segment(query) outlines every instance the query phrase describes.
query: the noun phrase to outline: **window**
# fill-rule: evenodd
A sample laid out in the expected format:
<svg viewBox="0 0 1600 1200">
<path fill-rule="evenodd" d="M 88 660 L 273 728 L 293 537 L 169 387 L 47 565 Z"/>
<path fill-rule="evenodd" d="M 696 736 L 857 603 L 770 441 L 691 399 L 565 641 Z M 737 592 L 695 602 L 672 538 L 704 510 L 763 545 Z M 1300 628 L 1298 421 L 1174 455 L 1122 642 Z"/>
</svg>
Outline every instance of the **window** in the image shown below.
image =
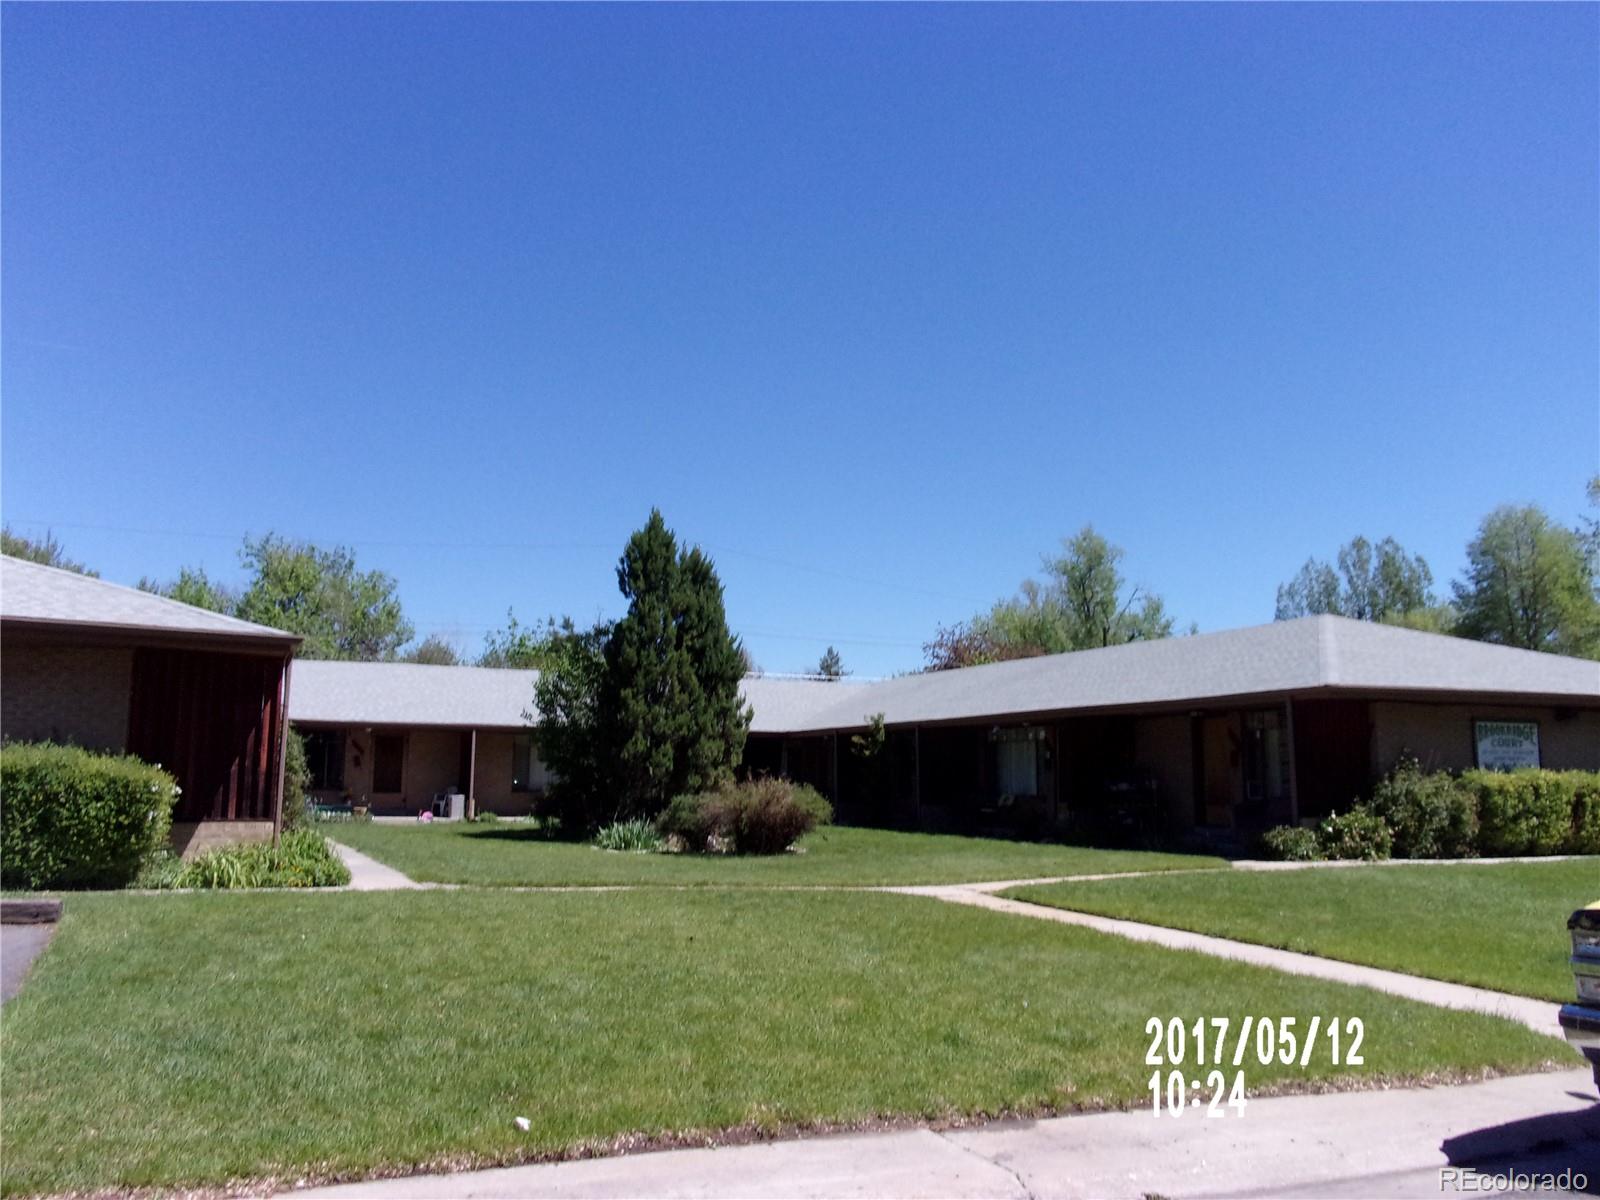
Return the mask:
<svg viewBox="0 0 1600 1200">
<path fill-rule="evenodd" d="M 534 753 L 534 739 L 532 734 L 522 734 L 514 736 L 512 748 L 512 792 L 532 792 L 537 790 L 534 780 L 534 770 L 538 761 Z"/>
<path fill-rule="evenodd" d="M 1244 780 L 1246 802 L 1261 802 L 1281 800 L 1288 796 L 1288 748 L 1279 709 L 1246 712 L 1244 719 L 1245 729 Z"/>
<path fill-rule="evenodd" d="M 377 794 L 397 794 L 403 792 L 404 735 L 395 734 L 382 734 L 374 736 L 373 762 L 373 791 Z"/>
<path fill-rule="evenodd" d="M 304 735 L 305 754 L 310 776 L 310 788 L 315 791 L 340 791 L 344 786 L 345 741 L 343 732 L 338 730 L 311 730 Z"/>
<path fill-rule="evenodd" d="M 991 735 L 994 741 L 996 760 L 996 790 L 1000 795 L 1019 796 L 1035 796 L 1039 794 L 1038 773 L 1038 738 L 1035 730 L 1000 730 Z"/>
</svg>

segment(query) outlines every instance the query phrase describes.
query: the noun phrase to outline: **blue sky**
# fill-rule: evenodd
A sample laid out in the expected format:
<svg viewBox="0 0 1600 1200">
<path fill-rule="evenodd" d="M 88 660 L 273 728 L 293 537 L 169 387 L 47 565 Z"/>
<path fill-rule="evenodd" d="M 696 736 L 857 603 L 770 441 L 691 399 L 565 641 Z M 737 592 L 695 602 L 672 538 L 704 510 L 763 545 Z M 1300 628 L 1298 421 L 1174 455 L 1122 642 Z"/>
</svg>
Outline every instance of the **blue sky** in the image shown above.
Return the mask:
<svg viewBox="0 0 1600 1200">
<path fill-rule="evenodd" d="M 1009 593 L 1058 539 L 1090 521 L 1127 550 L 1127 572 L 1205 630 L 1270 620 L 1275 584 L 1355 534 L 1394 535 L 1450 578 L 1480 517 L 1499 502 L 1537 502 L 1572 521 L 1600 455 L 1600 7 L 1562 6 L 11 6 L 3 8 L 0 510 L 19 533 L 53 527 L 72 553 L 124 583 L 192 564 L 233 580 L 240 535 L 269 531 L 354 546 L 362 563 L 394 573 L 416 624 L 474 649 L 504 615 L 616 613 L 615 557 L 652 505 L 718 559 L 732 623 L 767 670 L 806 670 L 829 641 L 864 675 L 915 667 L 932 631 Z"/>
</svg>

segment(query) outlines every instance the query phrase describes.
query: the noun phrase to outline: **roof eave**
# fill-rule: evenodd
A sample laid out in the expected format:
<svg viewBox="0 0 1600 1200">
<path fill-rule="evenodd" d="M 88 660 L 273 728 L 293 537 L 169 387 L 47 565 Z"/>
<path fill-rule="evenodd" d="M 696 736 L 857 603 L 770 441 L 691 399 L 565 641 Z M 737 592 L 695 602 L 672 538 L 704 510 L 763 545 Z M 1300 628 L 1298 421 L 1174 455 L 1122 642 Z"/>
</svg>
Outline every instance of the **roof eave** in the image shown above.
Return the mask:
<svg viewBox="0 0 1600 1200">
<path fill-rule="evenodd" d="M 285 657 L 291 656 L 304 639 L 291 633 L 255 633 L 218 630 L 178 629 L 162 626 L 97 622 L 63 618 L 47 618 L 0 615 L 0 637 L 21 634 L 50 641 L 87 643 L 104 646 L 122 645 L 140 647 L 228 650 Z"/>
</svg>

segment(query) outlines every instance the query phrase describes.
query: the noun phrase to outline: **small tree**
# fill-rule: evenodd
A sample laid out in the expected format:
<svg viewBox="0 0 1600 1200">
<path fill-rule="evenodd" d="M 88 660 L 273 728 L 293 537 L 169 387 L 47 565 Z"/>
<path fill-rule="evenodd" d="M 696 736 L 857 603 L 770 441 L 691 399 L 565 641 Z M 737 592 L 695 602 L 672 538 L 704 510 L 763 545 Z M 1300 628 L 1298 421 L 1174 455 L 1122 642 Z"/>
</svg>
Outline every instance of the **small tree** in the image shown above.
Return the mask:
<svg viewBox="0 0 1600 1200">
<path fill-rule="evenodd" d="M 850 755 L 859 763 L 858 776 L 861 793 L 859 800 L 863 812 L 871 812 L 884 804 L 888 781 L 888 757 L 886 750 L 888 739 L 884 712 L 866 715 L 867 726 L 863 732 L 851 735 L 849 743 Z"/>
<path fill-rule="evenodd" d="M 1043 559 L 1043 580 L 1025 580 L 1015 598 L 997 603 L 988 613 L 940 630 L 924 648 L 929 670 L 939 670 L 1171 636 L 1174 624 L 1160 597 L 1124 580 L 1119 567 L 1124 552 L 1087 525 L 1071 538 L 1063 539 L 1063 553 Z"/>
<path fill-rule="evenodd" d="M 66 570 L 98 578 L 98 572 L 90 569 L 83 564 L 68 558 L 61 544 L 49 530 L 42 539 L 33 539 L 14 533 L 9 526 L 0 527 L 0 554 Z"/>
<path fill-rule="evenodd" d="M 843 664 L 842 659 L 837 650 L 831 644 L 819 659 L 816 673 L 826 680 L 837 680 L 848 674 Z"/>
<path fill-rule="evenodd" d="M 411 663 L 433 665 L 460 665 L 461 659 L 453 644 L 438 634 L 431 634 L 401 655 L 401 661 Z"/>
<path fill-rule="evenodd" d="M 212 581 L 203 569 L 183 567 L 175 581 L 161 583 L 148 577 L 141 578 L 137 585 L 139 589 L 197 607 L 224 614 L 232 614 L 238 599 L 227 588 Z"/>
<path fill-rule="evenodd" d="M 522 625 L 512 611 L 508 609 L 506 626 L 486 634 L 484 648 L 477 661 L 478 666 L 506 668 L 541 669 L 555 651 L 560 640 L 578 633 L 577 627 L 570 617 L 547 617 L 542 624 Z"/>
<path fill-rule="evenodd" d="M 606 676 L 605 648 L 612 628 L 604 623 L 579 633 L 567 622 L 567 629 L 552 636 L 541 651 L 533 712 L 524 714 L 537 725 L 540 756 L 551 771 L 552 781 L 543 809 L 571 829 L 579 831 L 614 819 L 618 808 L 611 789 L 608 735 L 599 707 Z"/>
</svg>

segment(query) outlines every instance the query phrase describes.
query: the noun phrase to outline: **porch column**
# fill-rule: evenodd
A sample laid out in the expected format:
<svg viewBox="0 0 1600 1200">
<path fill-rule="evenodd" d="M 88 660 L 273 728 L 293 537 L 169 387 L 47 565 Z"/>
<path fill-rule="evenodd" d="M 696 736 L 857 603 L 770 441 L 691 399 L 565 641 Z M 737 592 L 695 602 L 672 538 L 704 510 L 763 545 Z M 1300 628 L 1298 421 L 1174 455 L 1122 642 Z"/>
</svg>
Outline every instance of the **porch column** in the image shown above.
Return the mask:
<svg viewBox="0 0 1600 1200">
<path fill-rule="evenodd" d="M 475 778 L 477 731 L 475 728 L 470 731 L 467 784 L 467 799 L 466 812 L 469 820 L 476 819 Z"/>
<path fill-rule="evenodd" d="M 277 846 L 282 832 L 287 749 L 287 738 L 291 731 L 287 715 L 293 658 L 292 654 L 284 659 L 278 689 L 278 704 L 276 736 L 277 761 L 275 771 L 276 777 L 272 807 L 272 818 L 273 822 L 272 843 Z"/>
<path fill-rule="evenodd" d="M 1294 706 L 1292 697 L 1285 700 L 1286 720 L 1286 735 L 1288 742 L 1290 825 L 1299 825 L 1298 781 L 1298 765 L 1295 742 Z"/>
<path fill-rule="evenodd" d="M 920 758 L 921 734 L 921 727 L 917 725 L 914 729 L 914 800 L 916 825 L 920 830 L 921 824 L 922 794 L 922 778 Z"/>
</svg>

